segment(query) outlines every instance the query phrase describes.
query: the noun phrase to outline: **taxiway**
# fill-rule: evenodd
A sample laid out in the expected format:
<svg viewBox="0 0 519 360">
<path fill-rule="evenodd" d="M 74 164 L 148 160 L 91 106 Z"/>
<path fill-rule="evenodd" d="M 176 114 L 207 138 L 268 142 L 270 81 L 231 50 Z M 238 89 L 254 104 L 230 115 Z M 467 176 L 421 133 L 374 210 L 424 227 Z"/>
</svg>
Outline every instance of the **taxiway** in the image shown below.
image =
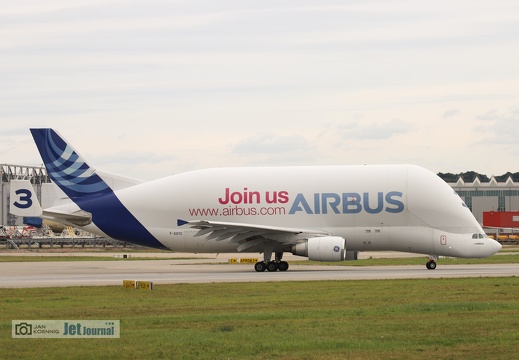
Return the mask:
<svg viewBox="0 0 519 360">
<path fill-rule="evenodd" d="M 36 262 L 8 262 L 0 263 L 0 288 L 60 287 L 69 286 L 94 286 L 121 285 L 123 280 L 134 280 L 151 281 L 155 284 L 238 282 L 306 281 L 335 280 L 359 280 L 392 279 L 487 277 L 519 276 L 519 264 L 442 265 L 440 261 L 436 270 L 427 270 L 424 265 L 416 266 L 376 266 L 370 267 L 307 265 L 291 265 L 288 272 L 256 273 L 251 264 L 235 264 L 207 263 L 211 260 L 169 260 L 90 261 Z"/>
</svg>

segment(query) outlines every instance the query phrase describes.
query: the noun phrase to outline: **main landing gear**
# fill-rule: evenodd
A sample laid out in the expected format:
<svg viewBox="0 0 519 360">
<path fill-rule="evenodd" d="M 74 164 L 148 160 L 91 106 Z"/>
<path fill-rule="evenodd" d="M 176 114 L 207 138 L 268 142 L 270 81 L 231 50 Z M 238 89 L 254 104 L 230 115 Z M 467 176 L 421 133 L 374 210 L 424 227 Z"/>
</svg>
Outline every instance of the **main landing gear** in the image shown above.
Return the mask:
<svg viewBox="0 0 519 360">
<path fill-rule="evenodd" d="M 439 258 L 435 256 L 431 256 L 430 255 L 429 260 L 426 264 L 426 268 L 430 270 L 432 270 L 436 269 L 437 266 L 436 261 Z"/>
<path fill-rule="evenodd" d="M 259 262 L 257 262 L 254 267 L 254 269 L 258 272 L 263 272 L 266 270 L 270 272 L 281 271 L 287 271 L 289 267 L 288 263 L 284 261 L 277 262 L 275 261 L 271 261 L 267 263 L 263 261 Z"/>
<path fill-rule="evenodd" d="M 253 268 L 258 272 L 263 272 L 266 270 L 270 272 L 281 271 L 288 271 L 289 265 L 286 261 L 282 261 L 283 252 L 276 252 L 275 260 L 273 261 L 270 260 L 271 254 L 272 253 L 264 252 L 264 261 L 257 262 Z"/>
</svg>

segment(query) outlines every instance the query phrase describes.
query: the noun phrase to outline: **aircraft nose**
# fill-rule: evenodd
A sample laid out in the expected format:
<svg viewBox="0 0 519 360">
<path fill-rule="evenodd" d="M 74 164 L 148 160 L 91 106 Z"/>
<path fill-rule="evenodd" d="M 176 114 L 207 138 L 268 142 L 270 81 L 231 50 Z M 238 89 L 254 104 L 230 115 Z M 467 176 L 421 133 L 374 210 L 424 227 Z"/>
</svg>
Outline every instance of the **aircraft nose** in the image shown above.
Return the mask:
<svg viewBox="0 0 519 360">
<path fill-rule="evenodd" d="M 491 245 L 493 253 L 494 254 L 498 253 L 502 248 L 502 246 L 499 242 L 495 240 L 490 240 L 492 241 Z"/>
</svg>

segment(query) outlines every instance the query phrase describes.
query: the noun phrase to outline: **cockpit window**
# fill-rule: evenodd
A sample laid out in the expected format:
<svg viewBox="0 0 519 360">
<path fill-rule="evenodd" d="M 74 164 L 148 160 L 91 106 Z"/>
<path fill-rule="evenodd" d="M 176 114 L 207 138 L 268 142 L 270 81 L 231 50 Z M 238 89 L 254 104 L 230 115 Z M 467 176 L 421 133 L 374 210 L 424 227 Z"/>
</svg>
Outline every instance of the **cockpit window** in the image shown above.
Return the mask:
<svg viewBox="0 0 519 360">
<path fill-rule="evenodd" d="M 473 234 L 472 237 L 473 239 L 477 239 L 478 238 L 478 234 Z"/>
<path fill-rule="evenodd" d="M 473 234 L 472 237 L 474 239 L 482 239 L 487 237 L 486 234 Z"/>
<path fill-rule="evenodd" d="M 482 234 L 479 234 L 479 238 L 482 239 L 486 237 Z"/>
</svg>

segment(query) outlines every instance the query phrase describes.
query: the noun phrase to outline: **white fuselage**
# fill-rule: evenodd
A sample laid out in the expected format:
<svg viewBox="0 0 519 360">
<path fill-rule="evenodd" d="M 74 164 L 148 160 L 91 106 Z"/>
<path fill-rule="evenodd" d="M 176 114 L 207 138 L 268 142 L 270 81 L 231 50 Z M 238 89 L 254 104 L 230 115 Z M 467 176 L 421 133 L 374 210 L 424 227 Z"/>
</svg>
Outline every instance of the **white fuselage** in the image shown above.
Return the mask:
<svg viewBox="0 0 519 360">
<path fill-rule="evenodd" d="M 114 194 L 142 225 L 161 243 L 171 250 L 193 252 L 236 252 L 238 244 L 226 241 L 209 240 L 206 236 L 194 236 L 198 230 L 176 225 L 178 220 L 203 220 L 322 231 L 345 238 L 348 251 L 388 250 L 458 257 L 486 257 L 499 251 L 500 245 L 485 236 L 482 228 L 457 194 L 442 180 L 434 174 L 420 167 L 408 165 L 381 165 L 375 166 L 283 167 L 235 168 L 208 169 L 184 173 L 118 190 Z M 100 233 L 94 219 L 88 230 Z"/>
</svg>

